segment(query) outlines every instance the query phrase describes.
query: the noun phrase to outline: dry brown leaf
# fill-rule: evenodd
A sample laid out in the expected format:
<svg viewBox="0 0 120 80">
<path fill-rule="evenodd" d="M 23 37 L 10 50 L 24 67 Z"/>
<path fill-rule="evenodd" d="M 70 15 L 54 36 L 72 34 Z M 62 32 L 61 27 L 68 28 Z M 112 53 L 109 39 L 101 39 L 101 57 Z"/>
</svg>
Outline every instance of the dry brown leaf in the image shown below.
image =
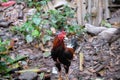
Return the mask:
<svg viewBox="0 0 120 80">
<path fill-rule="evenodd" d="M 18 39 L 16 38 L 12 38 L 10 42 L 10 46 L 9 44 L 8 49 L 13 49 L 15 44 L 16 41 L 17 43 Z"/>
<path fill-rule="evenodd" d="M 35 44 L 34 46 L 35 48 L 39 48 L 39 44 Z"/>
<path fill-rule="evenodd" d="M 95 37 L 91 37 L 87 40 L 90 42 L 91 42 L 98 36 L 93 36 Z"/>
<path fill-rule="evenodd" d="M 92 73 L 96 72 L 93 68 L 89 68 L 88 71 L 92 72 Z"/>
<path fill-rule="evenodd" d="M 105 70 L 102 70 L 98 72 L 101 76 L 104 76 L 105 74 Z"/>
<path fill-rule="evenodd" d="M 39 45 L 41 50 L 46 52 L 47 51 L 51 51 L 49 49 L 45 49 L 42 43 L 40 44 Z"/>
</svg>

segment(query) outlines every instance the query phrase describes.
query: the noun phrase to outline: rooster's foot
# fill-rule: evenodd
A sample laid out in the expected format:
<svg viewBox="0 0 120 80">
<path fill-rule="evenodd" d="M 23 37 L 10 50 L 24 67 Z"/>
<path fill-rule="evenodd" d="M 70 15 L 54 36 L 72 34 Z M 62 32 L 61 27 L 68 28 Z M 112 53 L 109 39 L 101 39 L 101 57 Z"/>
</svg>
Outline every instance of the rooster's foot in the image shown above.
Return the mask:
<svg viewBox="0 0 120 80">
<path fill-rule="evenodd" d="M 58 80 L 62 80 L 62 77 L 59 77 Z"/>
</svg>

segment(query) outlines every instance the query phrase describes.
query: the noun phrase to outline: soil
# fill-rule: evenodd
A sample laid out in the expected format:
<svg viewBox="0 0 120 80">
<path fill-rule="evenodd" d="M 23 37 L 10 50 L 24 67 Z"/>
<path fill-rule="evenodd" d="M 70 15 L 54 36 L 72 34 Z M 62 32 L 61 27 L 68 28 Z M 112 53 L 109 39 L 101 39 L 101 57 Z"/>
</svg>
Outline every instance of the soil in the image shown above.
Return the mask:
<svg viewBox="0 0 120 80">
<path fill-rule="evenodd" d="M 96 40 L 88 34 L 87 33 L 84 35 L 87 35 L 87 40 L 84 40 L 83 36 L 82 38 L 83 39 L 79 41 L 79 47 L 78 47 L 76 55 L 77 55 L 77 58 L 72 60 L 69 72 L 69 79 L 72 80 L 109 80 L 120 80 L 120 40 L 118 40 L 114 42 L 109 46 L 107 43 L 103 45 L 100 44 L 94 45 L 93 44 Z M 0 36 L 3 41 L 8 39 L 10 40 L 14 38 L 17 38 L 18 41 L 14 44 L 14 49 L 10 51 L 10 53 L 9 55 L 13 57 L 17 55 L 19 55 L 28 56 L 27 60 L 22 61 L 24 65 L 23 64 L 24 69 L 31 69 L 40 68 L 38 69 L 46 68 L 47 70 L 46 72 L 45 70 L 45 75 L 49 74 L 51 76 L 49 76 L 51 80 L 57 80 L 58 78 L 58 73 L 56 74 L 52 73 L 53 67 L 55 67 L 54 62 L 49 54 L 48 56 L 45 55 L 45 51 L 41 49 L 41 46 L 36 46 L 41 44 L 43 43 L 37 43 L 39 42 L 35 41 L 29 44 L 24 40 L 23 36 L 11 32 L 11 27 L 13 27 L 15 26 L 11 26 L 9 27 L 0 27 Z M 83 71 L 80 71 L 79 66 L 79 61 L 80 63 L 79 56 L 80 53 L 83 53 L 84 56 Z M 50 44 L 47 44 L 43 45 L 43 48 L 48 49 L 48 51 L 49 53 L 52 47 L 52 41 L 51 39 L 48 43 Z M 63 80 L 65 80 L 65 71 L 62 67 L 62 76 Z M 14 79 L 19 77 L 19 74 L 18 76 L 14 76 L 13 80 Z M 45 77 L 44 80 L 47 80 Z M 17 25 L 17 22 L 13 22 L 16 23 Z M 53 38 L 55 37 L 53 36 L 52 36 Z M 25 61 L 25 65 L 24 63 Z M 40 74 L 39 72 L 38 74 Z"/>
</svg>

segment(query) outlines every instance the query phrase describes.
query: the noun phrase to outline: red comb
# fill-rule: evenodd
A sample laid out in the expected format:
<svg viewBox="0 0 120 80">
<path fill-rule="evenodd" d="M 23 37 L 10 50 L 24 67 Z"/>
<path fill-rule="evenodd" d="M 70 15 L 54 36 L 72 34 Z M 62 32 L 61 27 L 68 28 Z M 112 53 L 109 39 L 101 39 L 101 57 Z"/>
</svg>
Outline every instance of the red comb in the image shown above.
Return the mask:
<svg viewBox="0 0 120 80">
<path fill-rule="evenodd" d="M 66 32 L 65 31 L 61 31 L 58 35 L 59 40 L 60 39 L 64 39 L 64 38 L 66 34 Z"/>
<path fill-rule="evenodd" d="M 66 35 L 66 32 L 65 31 L 61 31 L 61 34 Z"/>
</svg>

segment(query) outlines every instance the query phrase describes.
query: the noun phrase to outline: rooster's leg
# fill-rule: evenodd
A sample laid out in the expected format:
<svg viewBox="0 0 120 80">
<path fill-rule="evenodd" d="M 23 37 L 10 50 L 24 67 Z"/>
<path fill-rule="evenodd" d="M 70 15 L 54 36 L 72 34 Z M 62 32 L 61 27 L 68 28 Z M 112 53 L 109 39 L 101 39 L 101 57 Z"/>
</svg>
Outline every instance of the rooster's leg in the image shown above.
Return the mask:
<svg viewBox="0 0 120 80">
<path fill-rule="evenodd" d="M 59 72 L 59 76 L 58 80 L 62 80 L 61 73 L 61 67 L 60 63 L 57 63 L 55 64 Z"/>
<path fill-rule="evenodd" d="M 61 73 L 61 71 L 59 72 L 59 76 L 58 80 L 62 80 Z"/>
<path fill-rule="evenodd" d="M 69 66 L 70 65 L 65 65 L 64 68 L 65 68 L 66 76 L 66 80 L 69 80 L 68 76 Z"/>
<path fill-rule="evenodd" d="M 66 80 L 69 80 L 68 75 L 67 73 L 66 76 Z"/>
</svg>

